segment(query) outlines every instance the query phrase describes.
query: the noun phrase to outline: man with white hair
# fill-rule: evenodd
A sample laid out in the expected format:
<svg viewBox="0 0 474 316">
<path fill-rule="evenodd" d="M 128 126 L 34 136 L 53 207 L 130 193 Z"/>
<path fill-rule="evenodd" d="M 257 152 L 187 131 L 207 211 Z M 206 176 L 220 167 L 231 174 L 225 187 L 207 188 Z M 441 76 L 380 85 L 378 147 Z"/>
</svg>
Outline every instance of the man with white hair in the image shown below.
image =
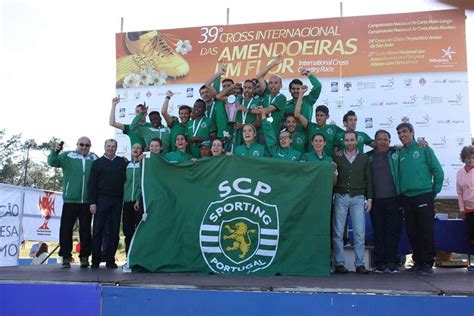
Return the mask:
<svg viewBox="0 0 474 316">
<path fill-rule="evenodd" d="M 89 180 L 90 212 L 94 214 L 94 218 L 92 240 L 92 269 L 98 269 L 101 261 L 101 251 L 104 232 L 108 230 L 109 238 L 105 249 L 106 257 L 106 267 L 110 269 L 116 269 L 115 254 L 118 246 L 122 205 L 126 175 L 125 174 L 127 163 L 125 158 L 116 156 L 117 144 L 116 140 L 112 139 L 105 140 L 105 154 L 93 163 Z"/>
</svg>

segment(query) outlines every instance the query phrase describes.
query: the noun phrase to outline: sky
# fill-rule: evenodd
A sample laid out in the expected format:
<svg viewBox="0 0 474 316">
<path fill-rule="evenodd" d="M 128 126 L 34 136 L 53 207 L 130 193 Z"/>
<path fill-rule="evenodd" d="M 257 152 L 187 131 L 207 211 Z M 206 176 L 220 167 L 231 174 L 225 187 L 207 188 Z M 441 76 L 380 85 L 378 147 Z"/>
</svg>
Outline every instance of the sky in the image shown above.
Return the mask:
<svg viewBox="0 0 474 316">
<path fill-rule="evenodd" d="M 340 1 L 301 0 L 296 2 L 283 1 L 270 5 L 262 1 L 213 1 L 203 0 L 194 2 L 182 1 L 145 1 L 141 0 L 108 2 L 94 0 L 68 1 L 46 0 L 0 0 L 0 79 L 1 93 L 0 129 L 6 129 L 7 135 L 22 133 L 24 139 L 33 138 L 39 142 L 47 141 L 53 136 L 65 140 L 65 149 L 74 149 L 77 139 L 83 135 L 90 136 L 93 145 L 92 151 L 103 154 L 103 141 L 114 136 L 114 129 L 107 124 L 112 100 L 115 93 L 115 34 L 121 31 L 121 18 L 124 18 L 123 32 L 159 29 L 168 29 L 226 24 L 226 11 L 230 9 L 230 24 L 238 24 L 340 17 Z M 448 9 L 453 7 L 431 0 L 344 0 L 343 5 L 343 16 L 372 15 Z M 466 27 L 468 70 L 474 68 L 474 11 L 467 11 Z M 471 105 L 474 99 L 474 70 L 468 76 Z M 474 120 L 474 111 L 471 107 L 470 113 L 471 125 Z"/>
</svg>

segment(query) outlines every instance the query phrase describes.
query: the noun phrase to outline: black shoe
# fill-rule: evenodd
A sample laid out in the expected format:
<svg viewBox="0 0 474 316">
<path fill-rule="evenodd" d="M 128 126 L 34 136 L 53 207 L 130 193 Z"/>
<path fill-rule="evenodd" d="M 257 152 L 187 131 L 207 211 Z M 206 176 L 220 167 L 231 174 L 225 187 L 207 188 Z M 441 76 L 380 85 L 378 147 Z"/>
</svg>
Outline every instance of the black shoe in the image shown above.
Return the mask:
<svg viewBox="0 0 474 316">
<path fill-rule="evenodd" d="M 89 262 L 87 257 L 81 257 L 80 260 L 80 268 L 88 268 L 89 266 Z"/>
<path fill-rule="evenodd" d="M 421 275 L 426 276 L 430 276 L 434 274 L 433 269 L 432 267 L 428 265 L 424 265 L 421 270 Z"/>
<path fill-rule="evenodd" d="M 385 272 L 392 274 L 400 273 L 400 271 L 395 264 L 388 264 L 390 265 L 386 268 Z"/>
<path fill-rule="evenodd" d="M 417 273 L 422 271 L 422 266 L 415 264 L 410 268 L 405 270 L 405 272 L 412 273 Z"/>
<path fill-rule="evenodd" d="M 92 263 L 91 268 L 92 269 L 98 269 L 99 267 L 99 263 Z"/>
<path fill-rule="evenodd" d="M 349 272 L 343 265 L 340 265 L 336 266 L 336 267 L 334 271 L 335 274 L 347 274 Z"/>
<path fill-rule="evenodd" d="M 365 266 L 360 266 L 356 267 L 356 273 L 359 274 L 369 274 L 369 270 L 366 269 Z"/>
<path fill-rule="evenodd" d="M 116 263 L 114 262 L 110 262 L 112 263 L 106 263 L 106 268 L 111 269 L 117 269 L 118 267 Z"/>
<path fill-rule="evenodd" d="M 71 259 L 69 258 L 65 258 L 63 257 L 62 267 L 63 269 L 67 269 L 71 268 L 71 264 L 70 263 Z"/>
<path fill-rule="evenodd" d="M 387 270 L 385 270 L 383 265 L 377 265 L 375 269 L 374 268 L 373 272 L 381 274 L 385 272 Z"/>
</svg>

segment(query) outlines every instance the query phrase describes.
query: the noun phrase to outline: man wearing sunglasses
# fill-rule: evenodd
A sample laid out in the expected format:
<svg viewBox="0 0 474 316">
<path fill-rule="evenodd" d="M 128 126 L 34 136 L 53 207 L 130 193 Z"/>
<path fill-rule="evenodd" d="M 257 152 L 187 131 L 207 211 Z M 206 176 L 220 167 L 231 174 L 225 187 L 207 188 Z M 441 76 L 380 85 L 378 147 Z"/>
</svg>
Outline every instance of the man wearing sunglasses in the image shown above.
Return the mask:
<svg viewBox="0 0 474 316">
<path fill-rule="evenodd" d="M 60 227 L 60 249 L 59 254 L 63 259 L 62 268 L 70 268 L 72 245 L 72 236 L 75 222 L 79 217 L 79 233 L 81 246 L 80 257 L 80 264 L 81 268 L 86 268 L 90 265 L 88 258 L 91 254 L 91 223 L 92 215 L 89 211 L 89 199 L 87 187 L 91 168 L 93 161 L 98 158 L 94 153 L 90 153 L 91 142 L 88 137 L 80 137 L 77 142 L 77 147 L 75 151 L 67 151 L 60 153 L 63 148 L 63 143 L 57 144 L 55 150 L 51 152 L 48 158 L 48 164 L 53 167 L 61 168 L 63 171 L 63 206 Z"/>
</svg>

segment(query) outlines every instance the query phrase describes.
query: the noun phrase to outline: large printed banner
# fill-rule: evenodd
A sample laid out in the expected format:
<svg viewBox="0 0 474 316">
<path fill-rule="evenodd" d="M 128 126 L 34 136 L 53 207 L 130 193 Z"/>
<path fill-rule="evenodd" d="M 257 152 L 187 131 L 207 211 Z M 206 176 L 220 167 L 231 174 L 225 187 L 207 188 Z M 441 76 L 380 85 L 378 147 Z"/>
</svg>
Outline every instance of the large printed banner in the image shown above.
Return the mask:
<svg viewBox="0 0 474 316">
<path fill-rule="evenodd" d="M 23 196 L 22 188 L 18 187 L 0 184 L 0 266 L 13 266 L 18 265 L 19 248 L 21 231 L 20 232 L 21 215 Z"/>
<path fill-rule="evenodd" d="M 158 73 L 157 79 L 143 82 L 144 76 L 139 76 L 139 84 L 143 85 L 171 83 L 200 83 L 205 81 L 216 67 L 217 60 L 229 61 L 227 76 L 239 81 L 254 77 L 274 56 L 283 53 L 284 61 L 275 72 L 285 78 L 293 78 L 299 76 L 299 69 L 308 68 L 321 77 L 344 77 L 387 74 L 393 73 L 463 71 L 467 69 L 464 30 L 464 12 L 456 10 L 355 17 L 224 26 L 211 26 L 158 31 L 151 31 L 117 34 L 117 87 L 137 86 L 132 76 L 150 68 Z"/>
<path fill-rule="evenodd" d="M 285 61 L 273 72 L 283 77 L 283 93 L 289 100 L 293 99 L 287 88 L 291 79 L 298 78 L 310 86 L 309 81 L 298 73 L 303 68 L 307 68 L 319 78 L 322 84 L 322 92 L 316 105 L 325 104 L 330 110 L 330 122 L 342 126 L 342 116 L 351 109 L 358 115 L 358 130 L 364 131 L 373 137 L 377 129 L 385 129 L 392 133 L 392 144 L 399 144 L 394 127 L 403 121 L 413 123 L 417 137 L 424 137 L 433 148 L 444 168 L 446 178 L 440 197 L 455 197 L 455 175 L 461 164 L 458 157 L 462 147 L 470 144 L 470 132 L 465 33 L 465 15 L 463 10 L 445 10 L 439 11 L 384 15 L 222 26 L 208 26 L 191 28 L 124 33 L 116 34 L 117 60 L 116 88 L 121 100 L 116 110 L 116 121 L 130 125 L 137 104 L 146 102 L 152 110 L 160 110 L 167 90 L 175 92 L 168 110 L 177 117 L 179 104 L 192 105 L 199 96 L 199 87 L 215 73 L 218 59 L 228 63 L 226 76 L 238 81 L 253 78 L 275 56 L 282 53 Z M 129 155 L 130 149 L 128 137 L 118 131 L 119 155 Z"/>
<path fill-rule="evenodd" d="M 330 248 L 329 229 L 332 189 L 333 167 L 331 163 L 296 163 L 263 158 L 232 156 L 213 157 L 181 165 L 170 165 L 154 154 L 144 160 L 143 171 L 143 192 L 145 215 L 135 234 L 129 254 L 129 265 L 133 271 L 146 270 L 152 272 L 191 272 L 229 274 L 270 275 L 329 275 Z"/>
<path fill-rule="evenodd" d="M 24 240 L 55 242 L 59 241 L 59 234 L 60 220 L 62 212 L 62 204 L 63 206 L 62 194 L 43 190 L 25 188 L 24 206 L 22 226 L 23 226 Z"/>
</svg>

